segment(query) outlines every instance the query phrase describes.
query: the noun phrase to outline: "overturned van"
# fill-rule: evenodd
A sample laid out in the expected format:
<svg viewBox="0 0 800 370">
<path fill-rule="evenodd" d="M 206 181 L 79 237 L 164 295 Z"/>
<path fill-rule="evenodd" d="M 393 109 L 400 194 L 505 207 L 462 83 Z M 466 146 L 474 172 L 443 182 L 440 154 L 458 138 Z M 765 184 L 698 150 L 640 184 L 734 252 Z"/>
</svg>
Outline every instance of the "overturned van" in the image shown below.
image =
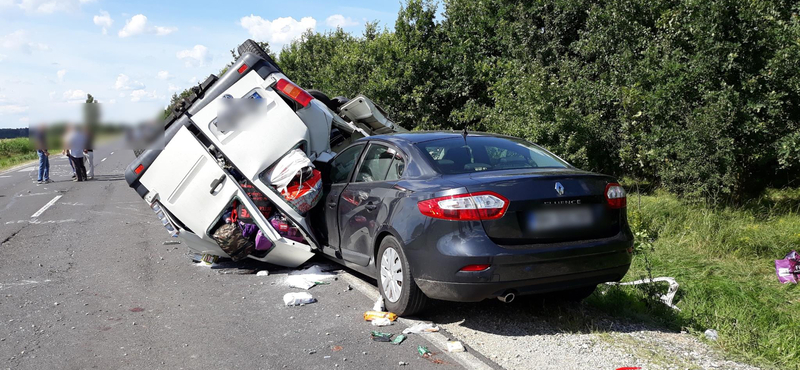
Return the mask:
<svg viewBox="0 0 800 370">
<path fill-rule="evenodd" d="M 315 168 L 324 168 L 339 149 L 364 136 L 404 130 L 394 124 L 376 104 L 363 96 L 331 99 L 319 92 L 303 90 L 292 82 L 269 56 L 251 39 L 238 47 L 241 56 L 222 77 L 211 76 L 192 90 L 193 94 L 176 107 L 165 123 L 163 135 L 147 149 L 136 152 L 137 157 L 126 169 L 125 176 L 128 183 L 150 206 L 172 236 L 182 239 L 191 249 L 199 253 L 239 259 L 249 258 L 289 267 L 299 266 L 321 248 L 303 208 L 287 199 L 286 190 L 279 190 L 270 179 L 277 164 L 292 155 L 306 158 Z M 229 240 L 241 232 L 258 234 L 253 245 Z M 257 230 L 239 230 L 230 225 L 244 216 Z"/>
</svg>

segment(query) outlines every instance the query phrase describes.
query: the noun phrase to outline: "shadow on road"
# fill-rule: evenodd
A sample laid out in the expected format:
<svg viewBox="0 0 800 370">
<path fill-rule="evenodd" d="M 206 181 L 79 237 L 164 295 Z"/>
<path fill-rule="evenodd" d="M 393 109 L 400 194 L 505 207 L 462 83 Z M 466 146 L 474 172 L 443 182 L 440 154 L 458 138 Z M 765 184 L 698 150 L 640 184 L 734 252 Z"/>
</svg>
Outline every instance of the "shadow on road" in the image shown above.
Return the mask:
<svg viewBox="0 0 800 370">
<path fill-rule="evenodd" d="M 96 175 L 93 180 L 89 180 L 92 181 L 98 181 L 102 182 L 107 181 L 120 181 L 125 179 L 124 175 L 119 174 L 121 175 Z"/>
</svg>

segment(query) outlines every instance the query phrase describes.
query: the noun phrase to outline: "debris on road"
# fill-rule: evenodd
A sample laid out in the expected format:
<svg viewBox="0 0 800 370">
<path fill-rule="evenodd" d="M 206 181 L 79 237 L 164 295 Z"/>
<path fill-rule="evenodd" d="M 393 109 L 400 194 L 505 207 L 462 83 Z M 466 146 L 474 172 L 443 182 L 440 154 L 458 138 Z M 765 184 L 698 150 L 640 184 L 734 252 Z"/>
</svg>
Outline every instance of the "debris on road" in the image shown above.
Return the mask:
<svg viewBox="0 0 800 370">
<path fill-rule="evenodd" d="M 465 352 L 465 349 L 463 345 L 460 341 L 448 341 L 447 344 L 447 348 L 448 352 L 452 353 Z"/>
<path fill-rule="evenodd" d="M 391 320 L 388 318 L 377 318 L 372 320 L 372 325 L 381 327 L 384 326 L 389 326 L 393 324 Z"/>
<path fill-rule="evenodd" d="M 386 318 L 387 319 L 391 321 L 395 321 L 397 319 L 397 315 L 393 313 L 389 312 L 370 311 L 366 311 L 364 314 L 364 320 L 367 321 L 372 321 L 376 319 Z"/>
<path fill-rule="evenodd" d="M 256 273 L 256 276 L 267 276 L 269 275 L 269 271 L 267 270 L 261 270 Z"/>
<path fill-rule="evenodd" d="M 440 328 L 431 323 L 421 323 L 410 327 L 403 330 L 402 334 L 418 334 L 425 333 L 438 332 Z"/>
<path fill-rule="evenodd" d="M 306 292 L 296 292 L 294 293 L 288 293 L 284 295 L 283 299 L 286 306 L 294 306 L 308 304 L 316 302 L 316 299 L 310 294 Z"/>
<path fill-rule="evenodd" d="M 606 285 L 612 285 L 610 286 L 621 285 L 636 285 L 650 283 L 661 282 L 665 282 L 669 283 L 667 294 L 659 296 L 659 298 L 663 303 L 672 308 L 680 312 L 680 308 L 679 308 L 673 304 L 673 300 L 679 286 L 675 279 L 671 277 L 658 277 L 650 279 L 650 278 L 638 280 L 631 282 L 620 283 L 618 282 L 607 282 Z"/>
<path fill-rule="evenodd" d="M 419 345 L 417 350 L 420 356 L 425 358 L 429 358 L 432 354 L 427 347 Z"/>
<path fill-rule="evenodd" d="M 373 311 L 377 311 L 380 312 L 385 311 L 385 307 L 384 300 L 382 296 L 379 296 L 372 309 Z"/>
<path fill-rule="evenodd" d="M 287 277 L 285 281 L 288 286 L 292 288 L 304 289 L 307 290 L 315 286 L 314 282 L 310 281 L 299 275 L 294 275 L 296 276 L 291 276 Z"/>
<path fill-rule="evenodd" d="M 402 343 L 407 337 L 406 335 L 402 334 L 400 334 L 392 340 L 392 344 L 398 345 Z"/>
<path fill-rule="evenodd" d="M 164 245 L 174 245 L 181 244 L 181 241 L 179 240 L 168 240 L 170 241 L 165 241 L 161 244 Z"/>
<path fill-rule="evenodd" d="M 786 258 L 779 260 L 775 260 L 775 267 L 779 282 L 783 284 L 790 283 L 796 284 L 800 278 L 800 254 L 793 250 L 784 257 Z"/>
<path fill-rule="evenodd" d="M 394 335 L 390 333 L 385 333 L 376 331 L 372 331 L 370 335 L 371 335 L 372 340 L 378 342 L 390 342 L 392 341 L 391 337 Z"/>
</svg>

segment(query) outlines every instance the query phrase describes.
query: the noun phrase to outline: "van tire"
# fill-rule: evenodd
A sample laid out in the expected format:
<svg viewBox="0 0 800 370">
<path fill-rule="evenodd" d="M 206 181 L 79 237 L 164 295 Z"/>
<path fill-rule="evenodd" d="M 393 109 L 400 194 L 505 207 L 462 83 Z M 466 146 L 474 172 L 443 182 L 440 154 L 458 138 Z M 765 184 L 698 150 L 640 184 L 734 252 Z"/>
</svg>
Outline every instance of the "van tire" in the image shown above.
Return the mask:
<svg viewBox="0 0 800 370">
<path fill-rule="evenodd" d="M 338 107 L 338 105 L 332 100 L 326 94 L 319 90 L 311 89 L 306 91 L 313 97 L 318 100 L 331 110 L 335 112 Z"/>
<path fill-rule="evenodd" d="M 255 42 L 251 39 L 248 39 L 244 42 L 238 46 L 237 50 L 240 56 L 245 53 L 248 52 L 255 54 L 273 65 L 277 68 L 280 73 L 284 73 L 281 69 L 268 53 Z"/>
<path fill-rule="evenodd" d="M 135 157 L 139 158 L 138 157 L 145 151 L 143 150 L 133 150 Z"/>
<path fill-rule="evenodd" d="M 407 259 L 398 241 L 393 236 L 387 236 L 381 242 L 377 257 L 376 263 L 378 270 L 378 289 L 383 297 L 385 306 L 387 311 L 392 312 L 400 316 L 409 316 L 417 313 L 421 311 L 426 307 L 429 300 L 427 296 L 419 289 L 415 282 Z M 383 256 L 385 251 L 391 248 L 396 252 L 402 271 L 402 276 L 403 284 L 399 297 L 395 302 L 391 302 L 384 291 L 381 272 Z"/>
</svg>

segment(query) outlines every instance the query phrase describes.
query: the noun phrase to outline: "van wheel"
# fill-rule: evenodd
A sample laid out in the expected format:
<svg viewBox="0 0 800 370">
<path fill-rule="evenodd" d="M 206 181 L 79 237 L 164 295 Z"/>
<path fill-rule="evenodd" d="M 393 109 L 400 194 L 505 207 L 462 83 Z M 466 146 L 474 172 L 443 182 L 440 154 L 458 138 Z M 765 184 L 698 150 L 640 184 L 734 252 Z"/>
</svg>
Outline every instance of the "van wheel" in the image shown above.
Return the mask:
<svg viewBox="0 0 800 370">
<path fill-rule="evenodd" d="M 336 112 L 338 108 L 341 104 L 339 104 L 335 101 L 329 98 L 326 94 L 321 91 L 312 89 L 306 91 L 313 97 L 321 102 L 332 111 Z"/>
<path fill-rule="evenodd" d="M 278 65 L 266 51 L 254 41 L 252 39 L 248 39 L 240 45 L 238 46 L 237 50 L 240 56 L 246 52 L 249 52 L 257 55 L 263 59 L 270 63 L 276 67 L 280 73 L 284 73 Z"/>
<path fill-rule="evenodd" d="M 429 300 L 415 283 L 406 256 L 394 237 L 388 236 L 382 240 L 378 253 L 377 265 L 378 269 L 378 287 L 383 298 L 387 310 L 401 316 L 413 315 L 423 310 Z"/>
<path fill-rule="evenodd" d="M 135 150 L 133 151 L 135 156 L 136 157 L 138 158 L 144 151 L 145 150 Z"/>
</svg>

